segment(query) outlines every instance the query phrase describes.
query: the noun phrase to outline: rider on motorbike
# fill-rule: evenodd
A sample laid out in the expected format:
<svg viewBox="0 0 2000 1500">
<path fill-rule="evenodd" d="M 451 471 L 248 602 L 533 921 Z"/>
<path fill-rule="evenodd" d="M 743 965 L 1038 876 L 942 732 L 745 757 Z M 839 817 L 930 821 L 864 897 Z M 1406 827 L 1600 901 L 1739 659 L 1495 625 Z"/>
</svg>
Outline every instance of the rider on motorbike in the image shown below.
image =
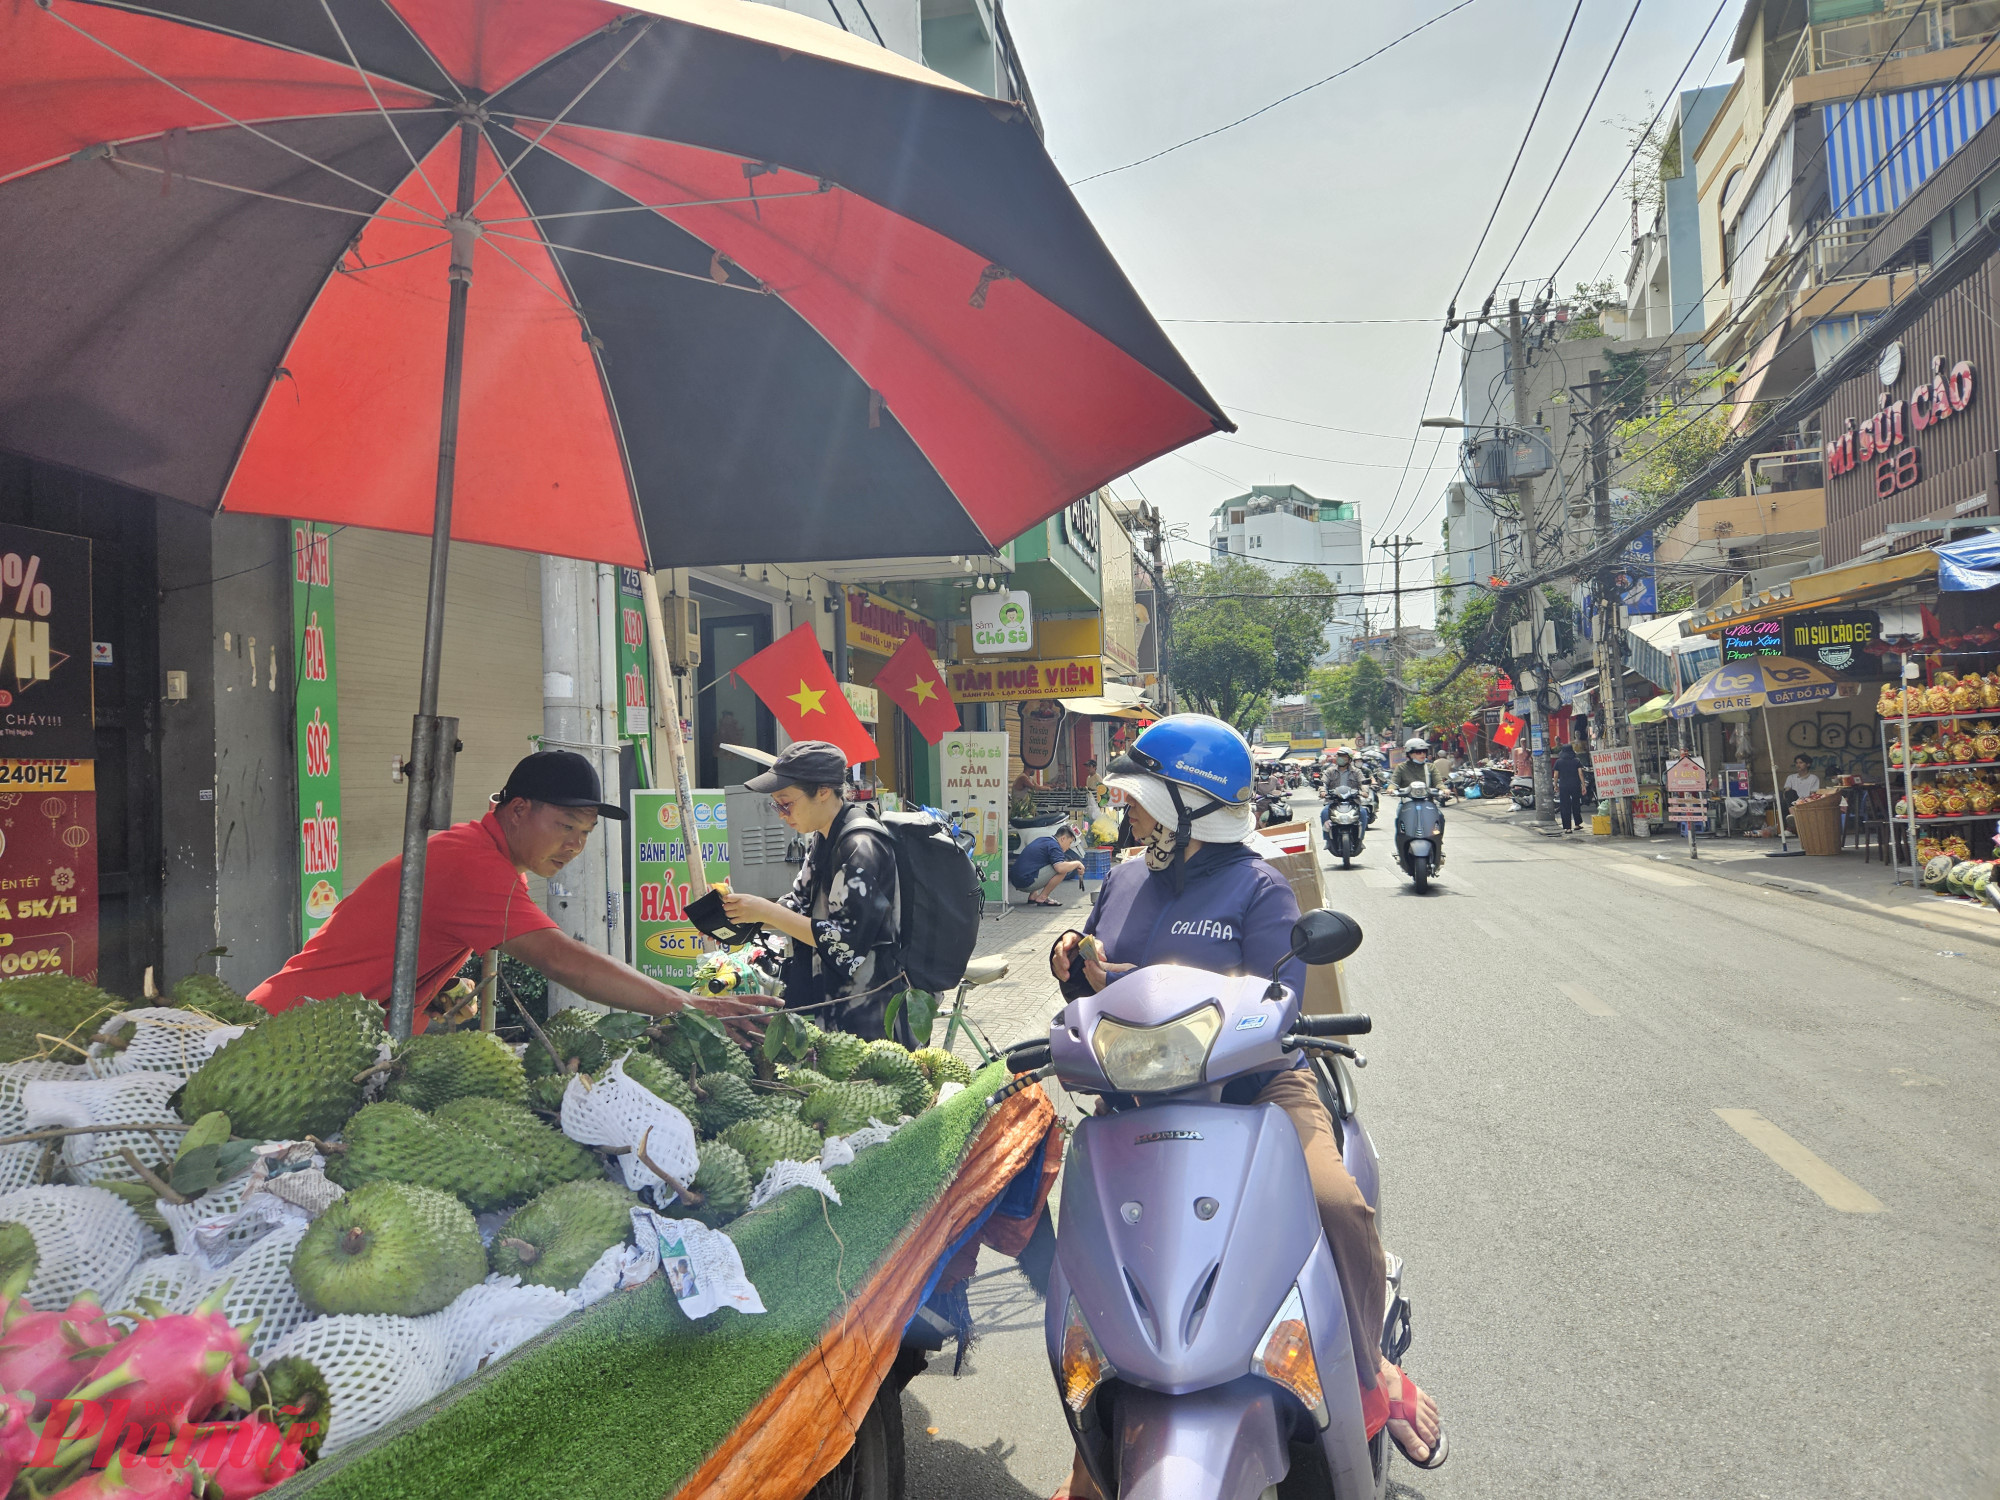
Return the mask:
<svg viewBox="0 0 2000 1500">
<path fill-rule="evenodd" d="M 1102 990 L 1113 976 L 1144 965 L 1176 962 L 1220 973 L 1265 976 L 1288 951 L 1299 905 L 1286 878 L 1245 844 L 1253 834 L 1250 750 L 1240 734 L 1221 720 L 1198 714 L 1173 715 L 1146 729 L 1104 782 L 1125 795 L 1130 834 L 1145 856 L 1115 865 L 1082 932 L 1066 931 L 1054 942 L 1049 965 L 1067 995 Z M 1224 1103 L 1273 1103 L 1287 1113 L 1301 1141 L 1323 1228 L 1341 1278 L 1358 1369 L 1375 1372 L 1363 1394 L 1364 1410 L 1389 1411 L 1389 1434 L 1412 1463 L 1425 1465 L 1441 1445 L 1437 1406 L 1380 1352 L 1386 1301 L 1386 1263 L 1372 1210 L 1343 1163 L 1330 1117 L 1302 1053 L 1293 1068 L 1235 1081 L 1224 1088 Z M 1079 1458 L 1067 1493 L 1080 1498 L 1098 1494 Z M 1304 966 L 1295 959 L 1278 971 L 1282 981 L 1296 990 L 1304 983 Z"/>
<path fill-rule="evenodd" d="M 1365 829 L 1368 823 L 1370 782 L 1356 765 L 1351 751 L 1344 746 L 1336 750 L 1334 764 L 1325 774 L 1322 780 L 1322 791 L 1329 812 L 1335 788 L 1344 786 L 1353 788 L 1360 795 L 1361 826 Z"/>
<path fill-rule="evenodd" d="M 1439 767 L 1432 757 L 1431 747 L 1420 737 L 1412 737 L 1405 744 L 1406 759 L 1395 769 L 1394 783 L 1399 792 L 1405 786 L 1421 783 L 1431 788 L 1434 793 L 1443 786 L 1444 780 Z M 1399 829 L 1397 839 L 1399 860 L 1403 852 L 1404 838 Z M 1441 841 L 1438 852 L 1438 864 L 1444 861 Z M 1441 840 L 1444 814 L 1438 813 Z"/>
</svg>

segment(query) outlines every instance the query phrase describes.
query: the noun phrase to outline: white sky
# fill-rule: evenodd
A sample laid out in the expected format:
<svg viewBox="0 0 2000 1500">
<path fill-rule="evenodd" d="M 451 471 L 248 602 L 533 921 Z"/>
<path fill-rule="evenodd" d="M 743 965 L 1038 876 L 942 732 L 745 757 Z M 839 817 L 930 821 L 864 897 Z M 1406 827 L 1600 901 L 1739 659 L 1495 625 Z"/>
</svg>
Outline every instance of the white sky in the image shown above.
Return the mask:
<svg viewBox="0 0 2000 1500">
<path fill-rule="evenodd" d="M 1508 168 L 1573 8 L 1572 0 L 1480 0 L 1351 74 L 1221 135 L 1076 189 L 1098 229 L 1201 380 L 1241 427 L 1149 465 L 1112 487 L 1128 499 L 1140 490 L 1190 533 L 1178 557 L 1205 556 L 1207 511 L 1252 484 L 1295 483 L 1321 497 L 1358 502 L 1368 535 L 1417 534 L 1426 580 L 1457 448 L 1453 434 L 1426 433 L 1395 499 L 1419 415 L 1456 410 L 1456 353 L 1448 346 L 1427 406 L 1424 398 L 1444 314 Z M 1119 165 L 1236 118 L 1351 63 L 1455 2 L 1403 0 L 1367 7 L 1321 0 L 1009 0 L 1007 13 L 1059 167 L 1072 180 Z M 1725 56 L 1741 3 L 1730 0 L 1697 53 L 1716 0 L 1641 0 L 1636 22 L 1508 281 L 1545 279 L 1625 163 L 1630 140 L 1612 120 L 1650 114 L 1693 54 L 1683 89 L 1734 78 Z M 1628 0 L 1586 0 L 1546 104 L 1459 306 L 1473 312 L 1496 283 L 1580 118 L 1632 8 Z M 1558 277 L 1563 293 L 1579 280 L 1623 279 L 1631 214 L 1623 191 L 1614 195 Z M 1343 326 L 1212 325 L 1166 320 L 1423 318 L 1421 323 Z M 1429 595 L 1405 596 L 1405 621 L 1429 623 Z M 1370 589 L 1387 589 L 1387 557 L 1371 551 Z M 1244 413 L 1244 409 L 1374 434 L 1363 437 Z"/>
</svg>

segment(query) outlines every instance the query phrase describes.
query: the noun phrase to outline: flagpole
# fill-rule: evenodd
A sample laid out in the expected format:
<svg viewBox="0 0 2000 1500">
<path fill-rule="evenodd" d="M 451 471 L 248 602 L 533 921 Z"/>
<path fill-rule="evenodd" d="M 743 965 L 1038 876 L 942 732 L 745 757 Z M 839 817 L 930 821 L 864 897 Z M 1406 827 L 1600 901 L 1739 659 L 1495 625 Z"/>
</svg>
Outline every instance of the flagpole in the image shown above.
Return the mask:
<svg viewBox="0 0 2000 1500">
<path fill-rule="evenodd" d="M 639 571 L 656 688 L 655 738 L 664 738 L 664 745 L 654 745 L 655 768 L 670 770 L 672 788 L 687 849 L 691 901 L 706 895 L 710 889 L 702 856 L 680 722 L 680 703 L 668 656 L 663 610 L 656 576 L 651 570 Z"/>
</svg>

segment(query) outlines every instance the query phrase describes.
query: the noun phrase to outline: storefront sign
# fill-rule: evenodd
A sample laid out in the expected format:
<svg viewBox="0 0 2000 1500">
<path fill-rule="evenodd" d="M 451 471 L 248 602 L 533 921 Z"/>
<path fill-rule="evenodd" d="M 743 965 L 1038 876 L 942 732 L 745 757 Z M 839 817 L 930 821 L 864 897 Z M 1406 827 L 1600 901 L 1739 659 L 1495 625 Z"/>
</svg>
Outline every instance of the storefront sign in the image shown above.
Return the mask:
<svg viewBox="0 0 2000 1500">
<path fill-rule="evenodd" d="M 1879 617 L 1872 611 L 1832 613 L 1809 612 L 1785 617 L 1786 654 L 1799 659 L 1813 660 L 1830 669 L 1843 672 L 1857 671 L 1870 676 L 1878 675 L 1875 659 L 1865 649 L 1878 638 Z"/>
<path fill-rule="evenodd" d="M 1957 361 L 1947 372 L 1943 355 L 1932 358 L 1930 372 L 1904 400 L 1884 392 L 1878 412 L 1865 419 L 1848 418 L 1843 431 L 1827 439 L 1824 448 L 1829 480 L 1860 469 L 1871 475 L 1876 498 L 1886 498 L 1916 485 L 1923 477 L 1920 451 L 1915 440 L 1918 435 L 1968 409 L 1973 403 L 1976 386 L 1975 366 L 1969 361 Z"/>
<path fill-rule="evenodd" d="M 91 617 L 91 543 L 86 539 L 15 525 L 0 525 L 0 754 L 39 759 L 90 759 L 96 754 L 93 707 Z"/>
<path fill-rule="evenodd" d="M 1007 823 L 1007 736 L 1003 733 L 958 733 L 950 734 L 934 748 L 945 812 L 958 815 L 960 827 L 974 837 L 972 860 L 979 872 L 986 901 L 998 903 L 1007 899 L 1003 887 Z"/>
<path fill-rule="evenodd" d="M 40 761 L 0 760 L 0 978 L 58 972 L 94 982 L 98 967 L 98 893 L 93 760 Z"/>
<path fill-rule="evenodd" d="M 892 655 L 908 635 L 916 635 L 935 659 L 939 652 L 937 628 L 933 623 L 886 599 L 861 589 L 849 588 L 846 592 L 847 612 L 847 642 L 849 647 L 885 656 Z"/>
<path fill-rule="evenodd" d="M 1032 770 L 1046 769 L 1054 761 L 1059 741 L 1059 732 L 1065 712 L 1061 704 L 1052 698 L 1024 704 L 1021 710 L 1021 758 L 1025 767 Z"/>
<path fill-rule="evenodd" d="M 970 603 L 971 635 L 974 652 L 980 654 L 1026 654 L 1034 649 L 1034 622 L 1032 596 L 1026 591 L 1005 590 L 974 596 Z"/>
<path fill-rule="evenodd" d="M 1730 662 L 1785 654 L 1785 622 L 1781 619 L 1727 624 L 1721 634 L 1721 654 L 1723 662 Z"/>
<path fill-rule="evenodd" d="M 847 682 L 840 685 L 848 703 L 862 723 L 872 725 L 880 723 L 879 694 L 874 687 Z"/>
<path fill-rule="evenodd" d="M 1050 697 L 1065 698 L 1102 695 L 1101 658 L 1090 656 L 1052 660 L 964 666 L 949 668 L 950 690 L 956 703 L 992 702 Z"/>
<path fill-rule="evenodd" d="M 1261 743 L 1265 746 L 1281 749 L 1289 749 L 1293 743 L 1292 737 L 1288 734 L 1266 732 L 1262 737 Z"/>
<path fill-rule="evenodd" d="M 682 833 L 679 810 L 672 791 L 640 790 L 631 793 L 633 923 L 631 963 L 644 975 L 677 987 L 685 987 L 704 956 L 716 946 L 683 916 L 692 895 L 687 842 Z M 730 872 L 724 791 L 694 791 L 693 798 L 700 854 L 710 886 L 726 883 Z"/>
<path fill-rule="evenodd" d="M 617 570 L 620 629 L 616 666 L 621 680 L 623 710 L 620 734 L 623 738 L 649 740 L 651 729 L 649 700 L 650 664 L 648 635 L 645 627 L 642 583 L 639 569 L 621 567 Z"/>
<path fill-rule="evenodd" d="M 1100 543 L 1097 495 L 1093 493 L 1070 504 L 1056 518 L 1057 529 L 1063 541 L 1093 572 L 1099 566 Z"/>
<path fill-rule="evenodd" d="M 1635 797 L 1639 795 L 1633 748 L 1629 746 L 1599 746 L 1591 752 L 1590 763 L 1596 782 L 1599 797 Z"/>
<path fill-rule="evenodd" d="M 291 526 L 293 655 L 296 668 L 295 711 L 302 936 L 309 939 L 323 926 L 344 894 L 340 831 L 341 807 L 339 764 L 337 663 L 329 531 L 312 522 L 294 521 Z"/>
</svg>

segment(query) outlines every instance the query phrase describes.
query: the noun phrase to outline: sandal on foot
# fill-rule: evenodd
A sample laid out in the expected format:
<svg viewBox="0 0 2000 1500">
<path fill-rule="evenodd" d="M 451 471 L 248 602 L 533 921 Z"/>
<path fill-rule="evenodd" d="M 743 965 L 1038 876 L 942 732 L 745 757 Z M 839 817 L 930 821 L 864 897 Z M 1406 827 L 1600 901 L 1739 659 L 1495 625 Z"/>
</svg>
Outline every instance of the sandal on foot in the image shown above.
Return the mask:
<svg viewBox="0 0 2000 1500">
<path fill-rule="evenodd" d="M 1061 905 L 1056 900 L 1030 896 L 1028 904 L 1044 907 L 1055 907 Z"/>
<path fill-rule="evenodd" d="M 1405 1460 L 1420 1470 L 1435 1470 L 1443 1465 L 1448 1455 L 1447 1438 L 1441 1422 L 1439 1431 L 1426 1459 L 1419 1462 L 1390 1429 L 1389 1436 Z M 1411 1397 L 1401 1399 L 1391 1398 L 1388 1404 L 1389 1421 L 1405 1423 L 1415 1430 L 1418 1407 L 1416 1400 Z M 1407 1374 L 1398 1370 L 1407 1392 L 1419 1397 L 1422 1391 Z"/>
</svg>

